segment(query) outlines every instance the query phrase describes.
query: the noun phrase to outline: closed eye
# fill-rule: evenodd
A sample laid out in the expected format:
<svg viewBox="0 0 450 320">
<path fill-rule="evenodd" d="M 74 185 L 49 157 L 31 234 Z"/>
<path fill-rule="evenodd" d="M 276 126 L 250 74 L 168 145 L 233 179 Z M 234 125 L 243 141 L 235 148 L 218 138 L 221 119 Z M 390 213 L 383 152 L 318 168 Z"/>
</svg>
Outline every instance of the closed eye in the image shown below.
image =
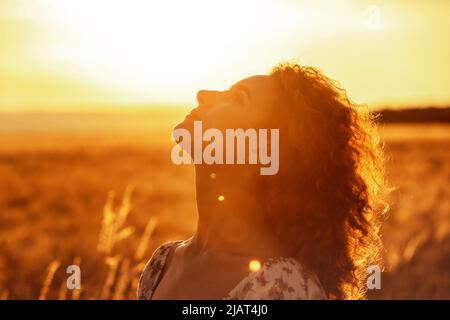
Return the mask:
<svg viewBox="0 0 450 320">
<path fill-rule="evenodd" d="M 232 100 L 238 103 L 242 103 L 246 101 L 245 100 L 249 98 L 249 92 L 247 88 L 243 86 L 239 85 L 236 85 L 231 88 L 229 92 Z"/>
<path fill-rule="evenodd" d="M 243 91 L 239 90 L 233 90 L 230 96 L 232 101 L 238 103 L 243 103 L 245 99 L 245 93 Z"/>
</svg>

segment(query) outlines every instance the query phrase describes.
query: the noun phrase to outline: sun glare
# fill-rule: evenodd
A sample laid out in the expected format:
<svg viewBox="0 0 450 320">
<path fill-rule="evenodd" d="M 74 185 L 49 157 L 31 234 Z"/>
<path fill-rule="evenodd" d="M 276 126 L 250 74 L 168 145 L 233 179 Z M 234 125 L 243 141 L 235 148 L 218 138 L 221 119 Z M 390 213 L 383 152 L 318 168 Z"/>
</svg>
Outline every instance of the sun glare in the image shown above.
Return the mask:
<svg viewBox="0 0 450 320">
<path fill-rule="evenodd" d="M 287 60 L 320 67 L 327 75 L 340 81 L 356 102 L 365 103 L 441 103 L 448 100 L 448 54 L 450 47 L 443 31 L 448 29 L 448 20 L 444 13 L 448 5 L 442 2 L 434 4 L 428 13 L 419 5 L 408 7 L 381 0 L 374 6 L 354 0 L 328 1 L 228 0 L 224 1 L 194 0 L 190 1 L 106 0 L 18 0 L 0 2 L 0 20 L 5 36 L 0 39 L 1 106 L 53 106 L 59 108 L 67 103 L 78 107 L 105 104 L 185 105 L 189 107 L 196 103 L 196 91 L 200 89 L 226 89 L 235 81 L 254 74 L 265 74 L 277 63 Z M 426 43 L 428 50 L 422 50 L 421 43 Z M 416 72 L 410 75 L 411 64 Z M 423 19 L 423 25 L 417 25 L 418 20 Z"/>
<path fill-rule="evenodd" d="M 103 83 L 119 87 L 125 87 L 150 99 L 163 96 L 169 99 L 178 99 L 185 100 L 187 95 L 193 97 L 193 90 L 205 84 L 222 88 L 230 85 L 230 80 L 247 72 L 260 71 L 261 65 L 269 66 L 282 57 L 269 58 L 276 50 L 278 32 L 286 31 L 296 20 L 286 5 L 273 2 L 241 1 L 161 1 L 156 5 L 149 1 L 133 1 L 124 3 L 120 1 L 55 1 L 47 0 L 50 17 L 49 23 L 68 36 L 66 40 L 51 48 L 48 53 L 52 59 L 69 62 L 74 70 L 85 73 Z M 248 53 L 257 53 L 257 60 L 248 59 Z M 170 93 L 176 89 L 177 98 Z M 274 23 L 268 24 L 268 19 Z"/>
<path fill-rule="evenodd" d="M 303 2 L 295 3 L 287 1 L 240 1 L 236 0 L 220 1 L 195 0 L 191 1 L 161 1 L 156 4 L 151 1 L 115 1 L 93 0 L 64 1 L 46 0 L 49 16 L 48 23 L 64 35 L 65 40 L 49 48 L 48 55 L 50 60 L 66 62 L 67 66 L 82 76 L 87 75 L 99 82 L 114 87 L 128 89 L 139 97 L 158 103 L 162 99 L 166 102 L 195 102 L 195 91 L 204 87 L 222 89 L 231 85 L 230 79 L 237 79 L 256 73 L 267 73 L 272 66 L 284 59 L 295 57 L 299 47 L 312 39 L 316 41 L 338 30 L 353 28 L 356 22 L 350 18 L 353 13 L 344 10 L 339 6 L 307 5 Z"/>
</svg>

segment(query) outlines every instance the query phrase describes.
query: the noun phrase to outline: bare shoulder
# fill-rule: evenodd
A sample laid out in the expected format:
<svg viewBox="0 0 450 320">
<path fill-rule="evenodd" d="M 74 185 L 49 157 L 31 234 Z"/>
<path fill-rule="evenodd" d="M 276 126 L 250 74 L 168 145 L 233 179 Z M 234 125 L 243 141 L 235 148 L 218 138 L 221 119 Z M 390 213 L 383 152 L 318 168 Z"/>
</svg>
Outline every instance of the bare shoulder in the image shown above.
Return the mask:
<svg viewBox="0 0 450 320">
<path fill-rule="evenodd" d="M 171 241 L 163 244 L 158 247 L 153 253 L 150 259 L 146 264 L 140 277 L 137 295 L 139 300 L 149 300 L 151 297 L 160 277 L 160 275 L 163 270 L 167 257 L 171 250 L 173 248 L 184 241 Z"/>
<path fill-rule="evenodd" d="M 228 299 L 247 300 L 317 300 L 328 299 L 319 280 L 315 274 L 305 268 L 294 258 L 277 258 L 266 260 L 259 270 L 251 273 L 238 284 L 229 294 Z"/>
</svg>

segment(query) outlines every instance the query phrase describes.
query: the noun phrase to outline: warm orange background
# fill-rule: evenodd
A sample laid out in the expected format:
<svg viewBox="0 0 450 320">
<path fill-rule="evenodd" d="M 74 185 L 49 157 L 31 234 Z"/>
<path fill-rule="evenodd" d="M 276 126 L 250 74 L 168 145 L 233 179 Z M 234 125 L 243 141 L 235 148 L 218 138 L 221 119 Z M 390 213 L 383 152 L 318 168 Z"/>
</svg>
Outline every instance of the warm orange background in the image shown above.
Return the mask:
<svg viewBox="0 0 450 320">
<path fill-rule="evenodd" d="M 388 105 L 393 106 L 443 104 L 450 102 L 450 44 L 448 40 L 450 2 L 444 0 L 426 1 L 395 0 L 363 1 L 352 0 L 334 1 L 209 1 L 205 0 L 183 1 L 171 1 L 39 0 L 3 0 L 0 4 L 0 110 L 37 110 L 98 109 L 100 105 L 191 105 L 195 103 L 195 92 L 200 88 L 225 89 L 242 77 L 258 73 L 267 73 L 271 67 L 282 60 L 298 59 L 302 63 L 318 66 L 332 77 L 340 81 L 355 101 L 373 106 Z"/>
<path fill-rule="evenodd" d="M 225 89 L 244 76 L 267 72 L 279 61 L 297 59 L 302 63 L 318 66 L 330 76 L 340 81 L 355 102 L 369 104 L 371 108 L 443 105 L 450 103 L 450 82 L 449 1 L 387 1 L 202 1 L 0 0 L 0 299 L 96 299 L 135 298 L 137 281 L 144 264 L 161 242 L 189 237 L 195 228 L 195 201 L 193 167 L 173 165 L 170 159 L 170 130 L 195 103 L 196 90 L 203 88 Z M 371 298 L 450 298 L 450 128 L 447 123 L 382 124 L 380 130 L 388 158 L 387 173 L 395 189 L 390 198 L 392 208 L 383 230 L 386 269 L 382 276 L 382 290 L 369 292 Z M 66 267 L 71 264 L 80 265 L 82 290 L 66 290 Z"/>
</svg>

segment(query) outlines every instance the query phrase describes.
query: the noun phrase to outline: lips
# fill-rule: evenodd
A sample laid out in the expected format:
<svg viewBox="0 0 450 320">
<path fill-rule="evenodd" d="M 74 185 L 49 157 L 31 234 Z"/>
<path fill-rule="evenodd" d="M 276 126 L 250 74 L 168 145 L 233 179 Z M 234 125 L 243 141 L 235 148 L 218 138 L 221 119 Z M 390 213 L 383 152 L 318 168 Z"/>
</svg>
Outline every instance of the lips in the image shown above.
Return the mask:
<svg viewBox="0 0 450 320">
<path fill-rule="evenodd" d="M 190 114 L 188 116 L 192 117 L 195 120 L 200 120 L 200 117 L 198 112 L 198 108 L 194 108 L 196 109 L 191 110 Z"/>
</svg>

